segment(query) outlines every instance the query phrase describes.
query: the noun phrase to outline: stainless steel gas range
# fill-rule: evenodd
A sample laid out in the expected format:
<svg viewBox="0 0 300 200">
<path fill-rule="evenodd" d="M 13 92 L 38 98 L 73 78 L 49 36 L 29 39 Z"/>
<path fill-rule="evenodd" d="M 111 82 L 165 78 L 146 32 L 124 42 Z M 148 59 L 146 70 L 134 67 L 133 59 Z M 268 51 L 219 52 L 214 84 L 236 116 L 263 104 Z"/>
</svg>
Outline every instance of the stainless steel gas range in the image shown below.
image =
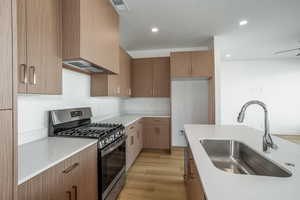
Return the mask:
<svg viewBox="0 0 300 200">
<path fill-rule="evenodd" d="M 98 138 L 98 184 L 99 200 L 115 200 L 123 187 L 125 183 L 126 147 L 126 137 L 124 125 L 118 124 L 96 123 L 91 123 L 91 119 L 92 115 L 91 108 L 74 108 L 76 109 L 55 110 L 49 112 L 49 136 L 63 137 Z"/>
</svg>

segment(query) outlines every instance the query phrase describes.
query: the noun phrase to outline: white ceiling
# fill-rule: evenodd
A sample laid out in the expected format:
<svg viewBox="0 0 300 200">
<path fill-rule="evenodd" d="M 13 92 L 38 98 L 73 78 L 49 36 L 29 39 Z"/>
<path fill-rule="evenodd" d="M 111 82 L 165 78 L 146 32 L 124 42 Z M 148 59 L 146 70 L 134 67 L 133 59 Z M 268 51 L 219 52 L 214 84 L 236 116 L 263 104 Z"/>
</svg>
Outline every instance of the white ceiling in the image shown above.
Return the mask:
<svg viewBox="0 0 300 200">
<path fill-rule="evenodd" d="M 211 44 L 213 36 L 218 36 L 222 37 L 222 54 L 229 53 L 237 57 L 242 58 L 251 55 L 255 57 L 272 55 L 276 51 L 283 50 L 291 48 L 300 47 L 300 0 L 125 0 L 130 8 L 129 12 L 121 13 L 120 18 L 121 45 L 126 49 L 131 51 L 136 50 L 191 47 L 206 46 Z M 247 19 L 250 23 L 242 28 L 237 24 L 243 19 Z M 150 31 L 153 26 L 160 28 L 159 32 L 155 34 Z"/>
</svg>

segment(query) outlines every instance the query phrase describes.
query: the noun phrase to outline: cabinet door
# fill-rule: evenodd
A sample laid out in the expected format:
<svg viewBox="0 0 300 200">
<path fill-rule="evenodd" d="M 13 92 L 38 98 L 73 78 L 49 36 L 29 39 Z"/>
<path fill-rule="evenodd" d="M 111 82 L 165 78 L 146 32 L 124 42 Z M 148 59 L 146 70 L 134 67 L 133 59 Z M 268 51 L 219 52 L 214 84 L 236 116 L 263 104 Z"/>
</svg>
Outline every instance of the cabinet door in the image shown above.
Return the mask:
<svg viewBox="0 0 300 200">
<path fill-rule="evenodd" d="M 170 149 L 170 119 L 168 118 L 144 118 L 143 123 L 144 121 L 143 128 L 143 147 L 146 148 L 155 149 L 159 149 L 163 150 Z"/>
<path fill-rule="evenodd" d="M 137 122 L 137 131 L 138 147 L 138 154 L 142 151 L 143 147 L 143 125 L 141 120 Z"/>
<path fill-rule="evenodd" d="M 133 133 L 131 132 L 127 132 L 127 137 L 128 135 L 126 142 L 126 170 L 128 170 L 132 165 L 134 161 L 135 153 L 134 146 L 135 148 L 135 138 Z"/>
<path fill-rule="evenodd" d="M 79 193 L 78 200 L 86 200 L 84 199 L 93 200 L 97 200 L 98 198 L 98 189 L 97 184 L 98 180 L 97 171 L 97 146 L 94 146 L 80 153 L 80 178 Z"/>
<path fill-rule="evenodd" d="M 66 198 L 67 199 L 78 199 L 79 194 L 81 191 L 79 187 L 80 183 L 80 168 L 82 167 L 80 161 L 80 156 L 76 154 L 70 158 L 64 161 L 64 169 L 62 174 L 63 178 L 63 185 L 64 195 Z"/>
<path fill-rule="evenodd" d="M 52 200 L 68 200 L 67 196 L 64 192 L 63 187 L 63 178 L 61 174 L 64 166 L 63 163 L 61 163 L 49 169 L 41 174 L 36 176 L 28 181 L 18 186 L 18 200 L 45 200 L 43 199 Z"/>
<path fill-rule="evenodd" d="M 177 78 L 176 77 L 180 78 L 189 77 L 191 76 L 191 52 L 175 52 L 171 53 L 171 77 Z"/>
<path fill-rule="evenodd" d="M 77 11 L 81 13 L 75 13 L 75 15 L 80 14 L 80 23 L 75 23 L 76 29 L 79 25 L 81 31 L 80 32 L 80 51 L 82 58 L 92 62 L 109 70 L 115 73 L 119 73 L 119 17 L 109 1 L 107 0 L 80 0 L 78 4 L 80 5 L 80 10 Z M 73 10 L 67 14 L 74 15 L 74 11 Z M 78 0 L 71 0 L 72 3 Z"/>
<path fill-rule="evenodd" d="M 170 130 L 168 126 L 161 126 L 153 125 L 147 126 L 147 124 L 144 128 L 144 132 L 143 136 L 144 140 L 144 148 L 157 149 L 169 149 L 170 147 Z"/>
<path fill-rule="evenodd" d="M 7 110 L 5 111 L 0 111 L 0 186 L 1 190 L 0 195 L 0 199 L 7 200 L 12 200 L 13 188 L 12 189 L 13 181 L 13 166 L 12 168 L 13 162 L 13 132 L 12 115 L 12 111 Z"/>
<path fill-rule="evenodd" d="M 168 126 L 162 125 L 164 126 L 156 126 L 155 128 L 155 132 L 158 142 L 158 148 L 161 149 L 169 149 L 170 147 L 170 127 Z"/>
<path fill-rule="evenodd" d="M 135 59 L 133 60 L 132 71 L 132 77 L 131 75 L 132 81 L 132 96 L 135 97 L 152 97 L 153 95 L 153 64 L 152 59 Z"/>
<path fill-rule="evenodd" d="M 109 76 L 108 79 L 108 96 L 120 96 L 120 76 L 118 75 L 107 75 Z"/>
<path fill-rule="evenodd" d="M 144 127 L 143 138 L 144 144 L 144 148 L 149 149 L 161 149 L 161 142 L 159 141 L 160 137 L 160 131 L 159 127 L 151 125 L 145 125 Z"/>
<path fill-rule="evenodd" d="M 196 52 L 192 52 L 192 76 L 195 77 L 211 77 L 213 74 L 214 60 L 212 51 L 194 51 Z"/>
<path fill-rule="evenodd" d="M 61 73 L 62 68 L 61 49 L 61 0 L 26 0 L 27 28 L 27 54 L 28 76 L 28 93 L 49 94 L 57 94 L 61 93 Z"/>
<path fill-rule="evenodd" d="M 121 47 L 119 52 L 120 59 L 120 74 L 119 72 L 120 80 L 120 96 L 125 97 L 130 97 L 131 95 L 131 84 L 130 80 L 131 66 L 131 59 L 129 55 L 128 55 Z"/>
<path fill-rule="evenodd" d="M 186 184 L 187 188 L 187 194 L 188 200 L 205 200 L 205 197 L 203 192 L 202 187 L 199 180 L 197 179 L 199 178 L 194 178 L 189 180 L 188 180 Z"/>
<path fill-rule="evenodd" d="M 171 82 L 170 77 L 170 59 L 169 57 L 167 58 L 157 58 L 153 59 L 153 96 L 156 97 L 170 97 L 170 86 Z"/>
<path fill-rule="evenodd" d="M 12 68 L 13 70 L 12 63 L 12 22 L 11 3 L 12 5 L 11 0 L 1 0 L 0 5 L 0 18 L 1 22 L 0 31 L 0 47 L 1 45 L 0 52 L 0 64 L 1 68 L 0 79 L 0 109 L 11 109 L 12 107 Z"/>
<path fill-rule="evenodd" d="M 18 75 L 18 93 L 26 93 L 27 91 L 27 75 L 28 71 L 27 64 L 27 42 L 26 33 L 27 29 L 26 24 L 26 1 L 28 0 L 18 0 L 17 3 L 17 38 L 17 42 L 18 48 L 17 46 L 18 52 L 18 67 L 17 71 Z"/>
</svg>

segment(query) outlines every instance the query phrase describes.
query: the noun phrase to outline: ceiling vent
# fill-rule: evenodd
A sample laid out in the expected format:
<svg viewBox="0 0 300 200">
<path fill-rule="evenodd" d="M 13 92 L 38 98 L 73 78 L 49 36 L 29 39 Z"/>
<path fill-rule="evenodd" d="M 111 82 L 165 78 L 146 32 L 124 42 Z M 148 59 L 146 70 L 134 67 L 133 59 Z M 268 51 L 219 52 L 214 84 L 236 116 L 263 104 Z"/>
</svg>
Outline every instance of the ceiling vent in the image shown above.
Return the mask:
<svg viewBox="0 0 300 200">
<path fill-rule="evenodd" d="M 121 13 L 129 11 L 129 8 L 126 2 L 124 1 L 126 0 L 111 0 L 111 2 L 113 6 L 120 15 Z"/>
</svg>

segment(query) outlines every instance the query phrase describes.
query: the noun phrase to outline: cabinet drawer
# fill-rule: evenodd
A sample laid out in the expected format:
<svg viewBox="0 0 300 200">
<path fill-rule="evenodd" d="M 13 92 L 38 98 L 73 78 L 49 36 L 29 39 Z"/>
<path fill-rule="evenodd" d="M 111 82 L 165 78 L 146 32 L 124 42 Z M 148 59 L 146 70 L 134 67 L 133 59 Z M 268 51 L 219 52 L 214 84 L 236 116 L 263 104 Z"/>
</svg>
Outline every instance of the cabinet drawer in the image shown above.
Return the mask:
<svg viewBox="0 0 300 200">
<path fill-rule="evenodd" d="M 136 131 L 137 129 L 137 122 L 135 122 L 126 127 L 126 131 L 127 135 L 130 133 L 132 133 Z"/>
<path fill-rule="evenodd" d="M 160 117 L 156 118 L 149 117 L 142 119 L 144 120 L 144 124 L 145 126 L 148 125 L 169 125 L 170 123 L 170 118 Z"/>
</svg>

